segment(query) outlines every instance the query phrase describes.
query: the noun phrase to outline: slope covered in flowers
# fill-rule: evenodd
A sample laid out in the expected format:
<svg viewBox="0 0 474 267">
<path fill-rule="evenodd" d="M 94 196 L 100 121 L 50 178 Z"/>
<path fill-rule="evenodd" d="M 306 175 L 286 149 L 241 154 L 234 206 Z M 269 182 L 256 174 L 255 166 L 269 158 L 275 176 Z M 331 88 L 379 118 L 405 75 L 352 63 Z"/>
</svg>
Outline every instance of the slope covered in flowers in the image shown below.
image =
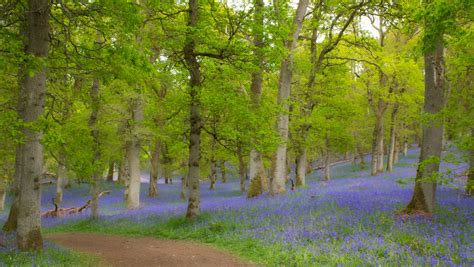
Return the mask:
<svg viewBox="0 0 474 267">
<path fill-rule="evenodd" d="M 277 264 L 307 266 L 331 264 L 358 265 L 411 265 L 474 266 L 474 199 L 464 197 L 461 181 L 456 174 L 468 167 L 462 164 L 443 164 L 442 170 L 455 170 L 448 177 L 453 177 L 452 184 L 439 187 L 437 195 L 438 208 L 434 217 L 403 220 L 396 213 L 407 204 L 411 197 L 413 186 L 410 178 L 414 177 L 416 171 L 415 166 L 418 150 L 412 150 L 409 156 L 401 159 L 393 173 L 386 173 L 376 177 L 369 177 L 368 172 L 348 163 L 333 167 L 333 177 L 338 178 L 327 182 L 319 181 L 320 175 L 317 171 L 310 175 L 307 187 L 276 197 L 264 196 L 254 199 L 248 199 L 239 192 L 238 182 L 233 180 L 225 184 L 218 183 L 215 190 L 209 190 L 206 181 L 201 186 L 203 218 L 195 223 L 179 225 L 182 234 L 179 238 L 193 238 L 207 242 L 249 240 L 268 250 L 274 251 L 273 256 L 262 256 L 261 261 L 270 265 Z M 140 209 L 127 211 L 123 203 L 122 189 L 118 185 L 107 184 L 106 188 L 112 190 L 111 194 L 101 199 L 102 222 L 90 222 L 89 230 L 114 233 L 129 233 L 143 235 L 169 236 L 161 226 L 176 216 L 183 217 L 187 203 L 179 199 L 180 184 L 159 185 L 160 196 L 152 200 L 146 196 L 146 184 L 142 184 L 142 204 Z M 90 214 L 86 213 L 59 219 L 49 218 L 43 220 L 43 225 L 47 228 L 67 230 L 78 228 Z M 89 198 L 87 185 L 74 187 L 65 193 L 64 207 L 81 205 Z M 43 194 L 43 210 L 51 208 L 51 199 L 54 195 L 54 187 L 48 187 Z M 0 220 L 6 219 L 6 211 L 0 214 Z"/>
</svg>

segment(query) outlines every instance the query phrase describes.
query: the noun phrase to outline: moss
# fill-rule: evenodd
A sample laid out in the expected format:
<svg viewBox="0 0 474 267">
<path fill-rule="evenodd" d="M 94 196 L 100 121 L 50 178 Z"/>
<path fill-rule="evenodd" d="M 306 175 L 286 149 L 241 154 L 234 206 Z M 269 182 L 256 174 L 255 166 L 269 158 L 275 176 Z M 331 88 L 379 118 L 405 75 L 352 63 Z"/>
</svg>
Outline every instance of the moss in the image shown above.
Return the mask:
<svg viewBox="0 0 474 267">
<path fill-rule="evenodd" d="M 262 180 L 260 176 L 258 176 L 256 177 L 250 181 L 250 183 L 247 196 L 248 198 L 252 198 L 258 196 L 262 194 L 262 184 L 261 180 Z"/>
</svg>

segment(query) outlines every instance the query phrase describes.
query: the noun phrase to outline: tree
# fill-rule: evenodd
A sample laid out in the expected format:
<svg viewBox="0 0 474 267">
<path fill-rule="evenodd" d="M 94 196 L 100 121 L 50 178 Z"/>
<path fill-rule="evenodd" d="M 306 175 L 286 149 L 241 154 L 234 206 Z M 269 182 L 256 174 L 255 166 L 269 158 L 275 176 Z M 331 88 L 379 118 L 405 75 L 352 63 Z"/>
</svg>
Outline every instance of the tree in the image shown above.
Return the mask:
<svg viewBox="0 0 474 267">
<path fill-rule="evenodd" d="M 288 53 L 281 63 L 278 86 L 278 103 L 282 109 L 277 118 L 277 131 L 280 137 L 281 141 L 277 149 L 275 157 L 275 167 L 272 179 L 271 188 L 270 192 L 273 194 L 278 194 L 286 192 L 285 186 L 287 175 L 287 151 L 289 112 L 289 100 L 291 89 L 293 62 L 293 52 L 297 45 L 298 39 L 309 2 L 308 0 L 300 0 L 288 35 L 284 40 L 285 48 L 285 53 Z M 284 16 L 283 15 L 280 9 L 284 7 L 280 1 L 275 1 L 275 5 L 277 16 L 278 17 Z M 282 22 L 280 17 L 280 27 Z"/>
<path fill-rule="evenodd" d="M 49 40 L 48 36 L 49 30 L 49 1 L 45 0 L 36 1 L 30 0 L 26 9 L 25 49 L 26 55 L 30 57 L 23 67 L 23 71 L 20 76 L 20 85 L 21 87 L 19 105 L 19 114 L 24 123 L 22 130 L 25 139 L 24 143 L 18 146 L 17 160 L 21 162 L 17 176 L 19 180 L 19 192 L 17 238 L 17 245 L 20 250 L 40 250 L 43 245 L 41 230 L 40 205 L 41 188 L 40 183 L 43 167 L 43 148 L 41 142 L 42 132 L 33 126 L 39 122 L 41 116 L 44 110 L 44 101 L 46 90 L 46 74 L 44 61 L 48 54 L 48 50 Z"/>
<path fill-rule="evenodd" d="M 421 212 L 430 214 L 434 212 L 435 206 L 435 196 L 437 180 L 437 173 L 439 168 L 442 145 L 443 126 L 441 114 L 444 104 L 444 93 L 445 78 L 443 33 L 442 29 L 435 28 L 438 21 L 433 21 L 433 17 L 426 16 L 424 21 L 425 33 L 423 41 L 424 48 L 425 80 L 425 95 L 424 112 L 427 117 L 423 124 L 423 135 L 414 191 L 411 201 L 407 206 L 404 211 L 409 214 Z M 435 11 L 440 11 L 438 3 L 426 0 L 423 5 L 429 13 Z"/>
</svg>

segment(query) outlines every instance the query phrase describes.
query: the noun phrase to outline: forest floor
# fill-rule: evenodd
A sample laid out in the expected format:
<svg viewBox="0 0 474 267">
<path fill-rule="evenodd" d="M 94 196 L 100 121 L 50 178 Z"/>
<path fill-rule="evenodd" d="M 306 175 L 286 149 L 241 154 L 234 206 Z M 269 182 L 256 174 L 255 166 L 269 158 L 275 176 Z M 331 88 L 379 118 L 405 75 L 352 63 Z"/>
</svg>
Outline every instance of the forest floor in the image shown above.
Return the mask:
<svg viewBox="0 0 474 267">
<path fill-rule="evenodd" d="M 74 238 L 70 233 L 104 234 L 132 240 L 150 240 L 140 238 L 157 238 L 154 240 L 176 240 L 177 244 L 182 241 L 220 249 L 249 262 L 271 266 L 474 266 L 474 198 L 466 197 L 464 193 L 467 165 L 459 152 L 444 153 L 441 168 L 442 175 L 437 192 L 437 207 L 433 217 L 405 219 L 397 215 L 412 198 L 419 149 L 415 148 L 405 157 L 401 157 L 393 172 L 385 172 L 375 177 L 370 176 L 370 170 L 348 162 L 332 166 L 332 181 L 321 181 L 322 171 L 315 171 L 307 176 L 307 186 L 273 197 L 266 194 L 249 200 L 240 190 L 237 170 L 229 165 L 227 183 L 217 182 L 215 190 L 209 190 L 209 181 L 201 181 L 201 215 L 193 223 L 184 219 L 188 201 L 180 199 L 181 183 L 165 184 L 161 179 L 158 186 L 159 196 L 152 198 L 147 196 L 148 184 L 142 183 L 140 208 L 128 211 L 123 200 L 123 186 L 108 181 L 102 188 L 112 192 L 100 199 L 100 220 L 90 220 L 90 210 L 74 215 L 57 218 L 46 218 L 42 219 L 43 231 L 46 237 L 58 234 Z M 40 255 L 20 254 L 15 249 L 15 235 L 4 235 L 5 245 L 0 247 L 0 266 L 96 266 L 89 254 L 78 254 L 76 249 L 66 249 L 47 239 L 44 252 Z M 65 191 L 61 208 L 82 206 L 90 197 L 89 185 L 85 184 L 75 185 Z M 52 199 L 55 195 L 55 185 L 49 185 L 44 188 L 42 196 L 42 212 L 53 208 Z M 121 249 L 120 242 L 109 241 L 107 245 L 120 257 L 129 248 Z M 0 211 L 0 225 L 6 220 L 11 199 L 9 195 L 5 211 Z M 134 257 L 138 259 L 148 246 L 131 246 L 138 251 Z M 186 249 L 178 246 L 183 253 L 194 255 Z M 128 264 L 144 267 L 149 264 Z M 87 242 L 96 242 L 91 237 Z M 365 162 L 371 162 L 368 155 Z"/>
<path fill-rule="evenodd" d="M 249 262 L 245 262 L 226 252 L 211 247 L 211 246 L 190 241 L 170 240 L 166 240 L 143 237 L 128 237 L 109 235 L 86 233 L 64 233 L 48 235 L 46 239 L 73 250 L 96 255 L 100 259 L 103 266 L 115 266 L 119 267 L 140 266 L 240 266 L 258 266 Z"/>
</svg>

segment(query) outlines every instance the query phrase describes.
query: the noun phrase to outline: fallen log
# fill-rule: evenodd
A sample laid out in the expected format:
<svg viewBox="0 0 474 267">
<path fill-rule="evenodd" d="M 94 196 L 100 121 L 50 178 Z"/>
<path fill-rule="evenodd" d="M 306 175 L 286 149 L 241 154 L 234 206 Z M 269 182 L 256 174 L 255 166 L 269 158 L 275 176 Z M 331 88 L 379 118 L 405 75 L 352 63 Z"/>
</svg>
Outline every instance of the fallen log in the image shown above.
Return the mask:
<svg viewBox="0 0 474 267">
<path fill-rule="evenodd" d="M 53 200 L 53 204 L 55 207 L 53 210 L 49 210 L 43 213 L 42 213 L 41 217 L 44 218 L 53 217 L 51 218 L 60 217 L 72 214 L 80 213 L 90 207 L 92 203 L 92 199 L 89 199 L 83 206 L 77 207 L 63 208 L 59 208 L 55 201 L 54 197 Z M 110 191 L 102 191 L 98 196 L 99 199 L 102 196 L 110 193 Z"/>
</svg>

